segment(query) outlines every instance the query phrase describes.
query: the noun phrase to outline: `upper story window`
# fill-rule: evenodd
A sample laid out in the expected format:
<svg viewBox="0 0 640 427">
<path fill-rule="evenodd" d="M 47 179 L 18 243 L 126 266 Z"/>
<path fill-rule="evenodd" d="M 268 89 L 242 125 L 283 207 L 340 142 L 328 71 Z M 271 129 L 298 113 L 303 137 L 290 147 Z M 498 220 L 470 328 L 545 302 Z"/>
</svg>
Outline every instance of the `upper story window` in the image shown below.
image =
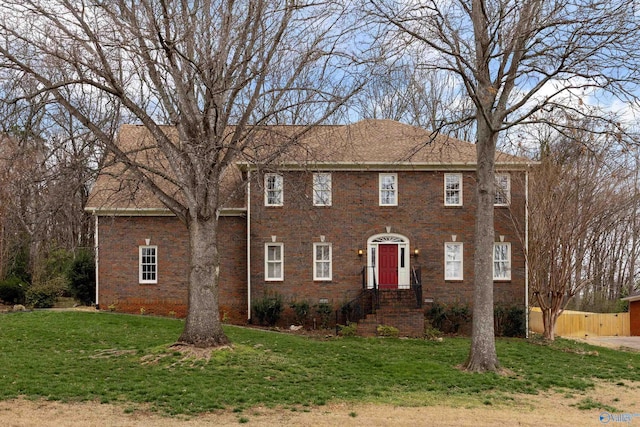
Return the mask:
<svg viewBox="0 0 640 427">
<path fill-rule="evenodd" d="M 445 280 L 463 280 L 463 243 L 457 242 L 447 242 L 445 245 Z"/>
<path fill-rule="evenodd" d="M 332 202 L 332 188 L 331 173 L 313 173 L 313 202 L 314 206 L 331 206 Z"/>
<path fill-rule="evenodd" d="M 265 246 L 265 281 L 282 281 L 284 278 L 284 268 L 283 243 L 267 243 Z"/>
<path fill-rule="evenodd" d="M 380 173 L 379 176 L 379 206 L 397 206 L 398 202 L 397 185 L 397 174 L 393 173 Z"/>
<path fill-rule="evenodd" d="M 493 266 L 493 276 L 494 280 L 511 280 L 511 243 L 498 242 L 500 243 L 494 243 Z"/>
<path fill-rule="evenodd" d="M 158 263 L 157 256 L 157 246 L 139 246 L 139 283 L 144 284 L 156 284 L 157 282 Z"/>
<path fill-rule="evenodd" d="M 462 206 L 463 202 L 462 195 L 462 174 L 457 173 L 453 174 L 444 174 L 444 194 L 445 206 Z"/>
<path fill-rule="evenodd" d="M 510 175 L 507 173 L 495 173 L 495 199 L 494 204 L 497 206 L 509 206 L 511 197 L 510 190 Z"/>
<path fill-rule="evenodd" d="M 332 248 L 330 243 L 313 243 L 314 261 L 313 272 L 314 280 L 323 281 L 330 281 L 332 278 Z"/>
<path fill-rule="evenodd" d="M 277 174 L 273 173 L 269 173 L 265 175 L 265 206 L 283 206 L 283 179 L 282 175 Z"/>
</svg>

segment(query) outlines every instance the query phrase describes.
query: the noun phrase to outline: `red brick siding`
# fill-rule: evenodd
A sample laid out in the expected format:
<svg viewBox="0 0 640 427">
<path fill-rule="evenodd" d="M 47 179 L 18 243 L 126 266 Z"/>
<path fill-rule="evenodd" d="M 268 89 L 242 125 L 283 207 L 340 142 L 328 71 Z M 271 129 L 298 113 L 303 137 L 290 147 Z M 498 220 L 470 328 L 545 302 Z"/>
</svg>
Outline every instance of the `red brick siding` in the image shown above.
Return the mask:
<svg viewBox="0 0 640 427">
<path fill-rule="evenodd" d="M 357 249 L 367 249 L 367 240 L 372 235 L 386 232 L 386 227 L 410 239 L 411 250 L 417 248 L 421 251 L 417 258 L 411 257 L 411 264 L 422 267 L 423 296 L 441 303 L 472 303 L 473 285 L 474 230 L 476 205 L 475 186 L 475 172 L 463 172 L 463 207 L 444 207 L 443 186 L 444 172 L 398 172 L 398 206 L 380 208 L 378 198 L 378 172 L 342 172 L 332 173 L 333 202 L 331 207 L 314 207 L 311 198 L 312 174 L 308 172 L 284 172 L 284 207 L 265 207 L 261 176 L 252 185 L 251 218 L 251 268 L 252 294 L 254 299 L 271 292 L 278 292 L 288 301 L 308 300 L 312 304 L 317 304 L 320 298 L 326 298 L 336 307 L 354 297 L 361 288 L 361 270 L 366 262 L 366 256 L 358 257 Z M 523 174 L 512 173 L 512 209 L 497 207 L 495 216 L 496 242 L 501 234 L 512 246 L 512 276 L 509 282 L 495 282 L 495 303 L 524 305 L 524 255 L 522 249 L 522 231 L 517 232 L 510 214 L 517 215 L 520 230 L 524 229 L 524 205 Z M 333 247 L 333 280 L 329 282 L 314 282 L 312 268 L 312 243 L 320 241 L 321 234 Z M 275 234 L 277 242 L 284 243 L 285 270 L 283 282 L 265 282 L 264 277 L 264 246 Z M 444 243 L 450 241 L 453 233 L 459 242 L 464 242 L 464 280 L 454 282 L 444 281 Z"/>
<path fill-rule="evenodd" d="M 99 303 L 101 309 L 108 310 L 112 307 L 117 311 L 133 313 L 140 313 L 143 307 L 146 314 L 186 316 L 188 288 L 188 234 L 183 224 L 174 217 L 100 217 L 99 222 Z M 220 222 L 221 237 L 219 241 L 221 257 L 220 298 L 220 311 L 230 322 L 245 323 L 247 317 L 246 298 L 246 243 L 245 218 L 237 217 L 221 217 Z M 138 275 L 138 247 L 144 245 L 147 238 L 151 239 L 149 244 L 157 246 L 158 266 L 158 284 L 139 284 Z"/>
<path fill-rule="evenodd" d="M 630 320 L 630 336 L 640 336 L 640 300 L 638 301 L 634 301 L 630 302 L 629 306 Z"/>
<path fill-rule="evenodd" d="M 333 198 L 331 207 L 313 207 L 311 194 L 312 173 L 288 172 L 284 174 L 284 207 L 265 207 L 261 176 L 252 183 L 251 218 L 251 281 L 253 301 L 272 291 L 284 296 L 286 308 L 293 301 L 308 301 L 312 306 L 325 298 L 336 308 L 358 295 L 362 284 L 361 271 L 367 256 L 359 257 L 356 250 L 367 248 L 367 239 L 373 235 L 386 232 L 386 227 L 410 239 L 410 250 L 420 249 L 419 257 L 411 257 L 410 263 L 422 269 L 423 296 L 440 303 L 472 304 L 475 208 L 475 173 L 463 172 L 463 207 L 445 207 L 443 200 L 443 172 L 398 172 L 398 207 L 378 207 L 378 172 L 342 172 L 332 173 Z M 119 311 L 139 313 L 142 306 L 150 314 L 185 316 L 186 312 L 188 261 L 188 237 L 185 227 L 174 217 L 101 217 L 99 221 L 99 261 L 100 307 L 106 310 L 112 305 Z M 247 316 L 246 248 L 246 219 L 242 217 L 221 217 L 220 229 L 221 276 L 220 289 L 220 311 L 230 322 L 245 323 Z M 501 234 L 512 246 L 512 276 L 510 281 L 494 283 L 496 304 L 524 304 L 524 255 L 522 249 L 524 218 L 523 174 L 512 173 L 512 207 L 495 209 L 496 242 Z M 271 235 L 284 244 L 285 281 L 267 283 L 264 279 L 264 244 L 271 241 Z M 158 284 L 141 286 L 138 282 L 138 247 L 145 244 L 145 238 L 151 238 L 150 244 L 158 246 Z M 444 243 L 450 241 L 453 233 L 464 246 L 464 281 L 444 281 Z M 332 246 L 333 276 L 331 282 L 313 281 L 312 243 L 319 242 L 322 234 Z M 293 312 L 287 308 L 283 323 L 293 322 Z M 312 308 L 312 317 L 319 318 Z"/>
</svg>

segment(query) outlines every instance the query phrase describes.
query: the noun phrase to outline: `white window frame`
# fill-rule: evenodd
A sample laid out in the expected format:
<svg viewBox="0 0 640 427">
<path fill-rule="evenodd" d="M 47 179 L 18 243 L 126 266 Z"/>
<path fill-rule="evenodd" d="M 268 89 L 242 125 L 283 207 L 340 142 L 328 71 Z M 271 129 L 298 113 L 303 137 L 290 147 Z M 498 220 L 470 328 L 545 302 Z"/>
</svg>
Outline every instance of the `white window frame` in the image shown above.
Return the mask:
<svg viewBox="0 0 640 427">
<path fill-rule="evenodd" d="M 463 206 L 463 189 L 462 182 L 463 182 L 461 173 L 444 173 L 444 206 Z M 451 184 L 457 184 L 457 189 L 448 187 L 448 183 L 449 184 L 448 180 L 453 178 L 457 178 L 457 182 L 451 182 Z M 458 201 L 454 203 L 449 201 L 449 192 L 452 196 L 457 193 Z"/>
<path fill-rule="evenodd" d="M 507 281 L 511 280 L 511 243 L 505 242 L 495 242 L 493 252 L 493 279 L 497 281 Z M 501 246 L 506 247 L 506 258 L 502 259 L 497 259 L 498 252 L 497 249 Z M 502 265 L 502 268 L 498 268 L 497 269 L 498 265 Z"/>
<path fill-rule="evenodd" d="M 397 173 L 379 173 L 379 206 L 398 206 L 398 180 Z M 393 177 L 393 188 L 383 188 L 384 182 L 386 177 Z M 393 200 L 389 203 L 387 197 L 383 196 L 383 194 L 392 194 Z"/>
<path fill-rule="evenodd" d="M 464 263 L 464 246 L 462 242 L 446 242 L 444 245 L 444 272 L 445 280 L 450 281 L 458 281 L 463 280 L 464 275 L 463 271 Z M 449 247 L 455 247 L 459 248 L 457 255 L 459 255 L 459 259 L 449 259 Z M 455 263 L 459 265 L 458 275 L 450 275 L 448 266 Z"/>
<path fill-rule="evenodd" d="M 508 206 L 511 201 L 511 182 L 509 173 L 495 173 L 495 193 L 494 206 Z"/>
<path fill-rule="evenodd" d="M 264 179 L 264 200 L 265 206 L 282 206 L 284 197 L 283 181 L 283 177 L 281 174 L 273 173 L 266 173 Z M 274 178 L 274 185 L 272 188 L 269 183 L 270 178 Z M 270 193 L 274 193 L 274 197 L 278 196 L 276 200 L 272 202 L 272 197 L 270 197 Z"/>
<path fill-rule="evenodd" d="M 332 247 L 331 243 L 313 243 L 313 277 L 314 281 L 332 281 Z M 322 265 L 327 265 L 328 269 L 328 276 L 321 276 L 320 274 L 323 270 L 319 268 L 321 264 Z M 325 259 L 318 259 L 318 255 L 322 254 L 319 251 L 320 248 L 327 249 L 327 251 L 323 253 L 329 256 Z"/>
<path fill-rule="evenodd" d="M 332 178 L 331 173 L 313 173 L 313 206 L 332 206 Z"/>
<path fill-rule="evenodd" d="M 284 281 L 284 247 L 283 243 L 269 242 L 271 243 L 265 243 L 264 262 L 264 275 L 265 281 Z M 280 257 L 276 259 L 269 260 L 269 249 L 275 247 L 279 248 L 279 253 Z M 279 275 L 270 276 L 270 265 L 280 265 Z"/>
<path fill-rule="evenodd" d="M 141 245 L 139 248 L 139 284 L 158 284 L 158 250 L 156 245 Z M 153 254 L 151 255 L 143 253 L 147 250 L 153 250 Z M 151 260 L 147 260 L 148 256 L 152 258 Z M 152 278 L 146 277 L 146 275 L 152 276 Z M 147 269 L 144 267 L 151 267 L 151 269 Z"/>
</svg>

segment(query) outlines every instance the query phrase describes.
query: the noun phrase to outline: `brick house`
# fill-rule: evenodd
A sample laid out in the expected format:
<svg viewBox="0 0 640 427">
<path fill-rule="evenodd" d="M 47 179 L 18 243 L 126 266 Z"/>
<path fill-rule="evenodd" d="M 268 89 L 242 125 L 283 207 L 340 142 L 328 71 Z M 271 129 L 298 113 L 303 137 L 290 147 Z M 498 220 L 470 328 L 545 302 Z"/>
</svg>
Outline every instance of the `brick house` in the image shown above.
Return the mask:
<svg viewBox="0 0 640 427">
<path fill-rule="evenodd" d="M 476 145 L 389 120 L 365 120 L 352 125 L 321 126 L 308 133 L 274 166 L 238 161 L 228 178 L 230 199 L 220 216 L 221 240 L 220 311 L 230 323 L 246 323 L 251 317 L 252 303 L 268 295 L 280 295 L 286 303 L 303 302 L 336 310 L 338 323 L 359 320 L 364 331 L 368 325 L 384 324 L 398 327 L 407 335 L 422 334 L 424 311 L 430 302 L 472 304 L 473 289 Z M 97 179 L 86 209 L 95 216 L 97 259 L 97 302 L 100 308 L 129 312 L 184 315 L 187 307 L 187 229 L 146 190 L 120 173 L 104 173 Z M 526 274 L 524 252 L 526 221 L 526 177 L 529 160 L 498 152 L 496 161 L 498 191 L 495 212 L 494 282 L 496 304 L 526 306 Z M 142 126 L 123 126 L 119 136 L 120 143 L 134 146 L 148 136 Z M 287 310 L 283 323 L 292 322 L 292 312 Z"/>
</svg>

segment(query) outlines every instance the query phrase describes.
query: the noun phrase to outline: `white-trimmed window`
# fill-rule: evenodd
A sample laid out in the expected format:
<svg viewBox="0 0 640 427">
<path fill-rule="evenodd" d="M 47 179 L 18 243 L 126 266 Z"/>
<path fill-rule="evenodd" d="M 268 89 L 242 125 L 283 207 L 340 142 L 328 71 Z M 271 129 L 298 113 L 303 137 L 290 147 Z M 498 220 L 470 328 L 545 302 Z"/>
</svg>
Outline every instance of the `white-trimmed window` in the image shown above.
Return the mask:
<svg viewBox="0 0 640 427">
<path fill-rule="evenodd" d="M 447 242 L 444 247 L 445 251 L 445 280 L 463 280 L 463 243 L 457 242 Z"/>
<path fill-rule="evenodd" d="M 264 182 L 265 190 L 265 206 L 283 206 L 283 179 L 282 175 L 273 173 L 265 174 Z"/>
<path fill-rule="evenodd" d="M 462 206 L 463 202 L 462 194 L 462 174 L 456 173 L 444 174 L 444 194 L 445 206 Z"/>
<path fill-rule="evenodd" d="M 494 243 L 493 264 L 493 276 L 494 280 L 511 280 L 511 243 L 498 242 Z"/>
<path fill-rule="evenodd" d="M 314 206 L 331 206 L 332 202 L 332 188 L 331 173 L 313 173 L 313 202 Z"/>
<path fill-rule="evenodd" d="M 139 246 L 139 283 L 144 284 L 156 284 L 157 282 L 158 269 L 157 246 Z"/>
<path fill-rule="evenodd" d="M 511 194 L 510 193 L 510 175 L 507 173 L 495 173 L 495 199 L 494 204 L 497 206 L 508 206 L 510 203 Z"/>
<path fill-rule="evenodd" d="M 398 202 L 397 185 L 397 173 L 380 173 L 379 176 L 379 206 L 397 206 Z"/>
<path fill-rule="evenodd" d="M 265 246 L 265 281 L 282 281 L 284 278 L 284 264 L 283 243 L 267 243 Z"/>
<path fill-rule="evenodd" d="M 330 281 L 332 278 L 332 247 L 330 243 L 314 243 L 313 246 L 314 259 L 313 274 L 314 280 L 319 281 Z"/>
</svg>

